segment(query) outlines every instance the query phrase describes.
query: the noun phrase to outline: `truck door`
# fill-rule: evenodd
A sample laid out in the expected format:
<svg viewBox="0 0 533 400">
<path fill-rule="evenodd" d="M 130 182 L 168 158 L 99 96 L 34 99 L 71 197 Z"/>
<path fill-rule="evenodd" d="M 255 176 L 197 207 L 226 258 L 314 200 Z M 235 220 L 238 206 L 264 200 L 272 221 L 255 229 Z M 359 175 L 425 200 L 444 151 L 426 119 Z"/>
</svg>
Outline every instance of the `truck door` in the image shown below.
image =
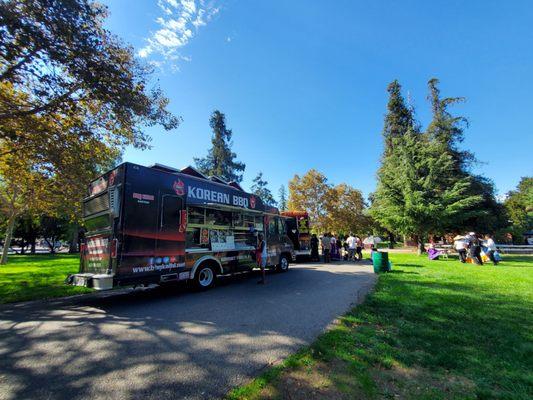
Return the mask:
<svg viewBox="0 0 533 400">
<path fill-rule="evenodd" d="M 184 203 L 182 198 L 173 194 L 166 194 L 161 194 L 160 209 L 159 226 L 156 243 L 156 253 L 154 263 L 157 269 L 161 270 L 161 274 L 165 274 L 169 272 L 176 272 L 177 267 L 184 267 L 185 258 L 186 213 L 184 207 Z"/>
<path fill-rule="evenodd" d="M 268 216 L 268 223 L 266 228 L 267 238 L 267 246 L 268 250 L 267 265 L 271 266 L 277 264 L 279 260 L 280 250 L 280 218 L 278 217 Z"/>
</svg>

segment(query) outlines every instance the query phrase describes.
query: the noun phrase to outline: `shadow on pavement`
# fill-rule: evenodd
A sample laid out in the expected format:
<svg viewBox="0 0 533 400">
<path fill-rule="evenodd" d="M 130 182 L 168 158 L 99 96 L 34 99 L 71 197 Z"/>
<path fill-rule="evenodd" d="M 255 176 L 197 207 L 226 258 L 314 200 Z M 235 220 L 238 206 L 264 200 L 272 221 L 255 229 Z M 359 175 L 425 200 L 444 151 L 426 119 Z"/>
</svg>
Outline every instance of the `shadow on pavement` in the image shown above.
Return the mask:
<svg viewBox="0 0 533 400">
<path fill-rule="evenodd" d="M 313 340 L 333 319 L 370 290 L 375 279 L 369 268 L 352 264 L 336 263 L 326 267 L 310 264 L 293 268 L 286 274 L 268 274 L 266 286 L 256 285 L 256 276 L 240 276 L 222 280 L 216 289 L 200 293 L 183 286 L 138 290 L 100 298 L 77 298 L 39 306 L 34 303 L 0 309 L 0 399 L 52 398 L 56 399 L 107 398 L 219 398 L 231 387 L 242 383 L 260 370 Z"/>
</svg>

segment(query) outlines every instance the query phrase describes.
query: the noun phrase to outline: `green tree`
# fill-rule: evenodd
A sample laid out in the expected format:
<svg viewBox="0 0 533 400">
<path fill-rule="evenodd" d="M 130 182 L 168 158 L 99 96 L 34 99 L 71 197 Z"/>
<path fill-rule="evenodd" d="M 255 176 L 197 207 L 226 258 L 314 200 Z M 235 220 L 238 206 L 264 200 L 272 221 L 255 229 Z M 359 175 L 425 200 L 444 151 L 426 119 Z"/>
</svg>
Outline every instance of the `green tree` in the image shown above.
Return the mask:
<svg viewBox="0 0 533 400">
<path fill-rule="evenodd" d="M 40 234 L 41 230 L 40 222 L 39 218 L 29 213 L 24 213 L 26 214 L 20 216 L 17 220 L 14 228 L 13 235 L 14 238 L 19 238 L 20 240 L 21 253 L 24 254 L 25 252 L 25 247 L 29 245 L 30 247 L 30 251 L 33 255 L 35 252 L 36 241 Z"/>
<path fill-rule="evenodd" d="M 504 205 L 511 222 L 510 231 L 513 237 L 513 241 L 516 242 L 522 243 L 524 232 L 533 230 L 533 177 L 523 177 L 520 181 L 516 189 L 508 193 Z"/>
<path fill-rule="evenodd" d="M 393 150 L 395 139 L 399 138 L 406 132 L 408 128 L 414 126 L 414 118 L 412 108 L 407 105 L 404 98 L 401 93 L 401 86 L 397 80 L 395 80 L 388 85 L 387 90 L 389 94 L 389 98 L 387 106 L 387 111 L 384 122 L 384 126 L 382 134 L 384 138 L 384 144 L 385 148 L 384 155 L 388 155 Z"/>
<path fill-rule="evenodd" d="M 383 227 L 390 231 L 416 237 L 419 244 L 419 252 L 425 251 L 423 245 L 429 233 L 440 233 L 445 231 L 448 221 L 469 216 L 474 208 L 482 199 L 480 195 L 470 193 L 472 179 L 469 175 L 456 177 L 448 172 L 454 169 L 454 159 L 448 152 L 442 151 L 442 144 L 429 135 L 421 133 L 418 124 L 414 123 L 413 110 L 409 110 L 411 114 L 407 128 L 398 129 L 397 134 L 391 138 L 384 133 L 386 143 L 390 139 L 391 148 L 385 147 L 381 166 L 378 173 L 378 183 L 376 191 L 373 195 L 371 214 Z M 389 91 L 391 96 L 397 97 L 398 93 Z M 403 99 L 398 99 L 399 103 L 403 103 Z"/>
<path fill-rule="evenodd" d="M 126 46 L 104 27 L 107 10 L 105 6 L 90 0 L 72 0 L 68 1 L 48 0 L 33 1 L 17 0 L 0 1 L 0 30 L 2 37 L 0 46 L 0 138 L 8 138 L 18 147 L 28 146 L 49 159 L 47 146 L 36 146 L 33 142 L 34 135 L 32 129 L 24 129 L 28 116 L 55 114 L 65 118 L 71 115 L 87 115 L 68 133 L 79 136 L 90 136 L 111 142 L 115 145 L 131 145 L 143 148 L 148 146 L 149 138 L 141 129 L 145 126 L 160 124 L 166 129 L 174 129 L 180 120 L 167 111 L 168 100 L 157 86 L 150 85 L 151 68 L 141 65 L 134 56 L 133 48 Z M 55 141 L 54 131 L 41 131 L 46 133 L 48 141 Z"/>
<path fill-rule="evenodd" d="M 268 188 L 268 182 L 263 179 L 263 173 L 259 172 L 255 178 L 253 179 L 253 183 L 251 187 L 251 191 L 256 195 L 266 204 L 271 206 L 275 206 L 276 202 L 271 192 Z"/>
<path fill-rule="evenodd" d="M 236 154 L 231 150 L 232 144 L 232 131 L 226 127 L 225 115 L 216 109 L 210 117 L 210 126 L 213 131 L 212 146 L 208 153 L 207 157 L 194 159 L 196 165 L 199 170 L 206 175 L 214 175 L 227 181 L 242 182 L 242 173 L 245 171 L 245 164 L 235 160 Z"/>
<path fill-rule="evenodd" d="M 443 228 L 447 231 L 459 233 L 465 230 L 472 230 L 478 232 L 494 232 L 506 224 L 503 207 L 496 201 L 494 185 L 488 178 L 471 174 L 470 166 L 476 161 L 475 156 L 469 151 L 459 148 L 464 139 L 464 129 L 469 123 L 463 116 L 455 116 L 449 111 L 449 107 L 464 101 L 463 97 L 441 97 L 438 79 L 432 78 L 428 83 L 428 99 L 431 105 L 433 117 L 426 131 L 428 138 L 437 152 L 448 155 L 451 161 L 450 168 L 444 171 L 437 184 L 443 187 L 449 187 L 455 183 L 466 180 L 471 183 L 466 190 L 469 196 L 476 196 L 481 199 L 479 203 L 474 203 L 472 207 L 456 214 L 454 218 L 448 218 Z"/>
<path fill-rule="evenodd" d="M 35 170 L 32 160 L 14 152 L 6 151 L 3 157 L 0 158 L 0 211 L 5 217 L 5 231 L 2 254 L 0 260 L 0 264 L 6 264 L 8 257 L 8 251 L 11 244 L 12 236 L 16 221 L 20 216 L 30 211 L 37 212 L 51 207 L 53 200 L 53 193 L 52 186 L 49 184 L 50 178 L 40 171 Z M 5 150 L 5 143 L 0 142 L 0 151 Z"/>
<path fill-rule="evenodd" d="M 279 200 L 278 201 L 278 205 L 280 210 L 283 211 L 287 210 L 287 196 L 286 189 L 284 185 L 281 185 L 278 191 L 278 196 Z"/>
</svg>

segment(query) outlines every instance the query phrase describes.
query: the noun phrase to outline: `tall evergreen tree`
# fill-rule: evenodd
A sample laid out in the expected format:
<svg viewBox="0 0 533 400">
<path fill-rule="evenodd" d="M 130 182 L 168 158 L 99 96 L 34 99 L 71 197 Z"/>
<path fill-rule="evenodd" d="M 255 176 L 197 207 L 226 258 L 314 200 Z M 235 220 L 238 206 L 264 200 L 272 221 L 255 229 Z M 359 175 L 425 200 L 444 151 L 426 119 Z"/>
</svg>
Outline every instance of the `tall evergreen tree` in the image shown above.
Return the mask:
<svg viewBox="0 0 533 400">
<path fill-rule="evenodd" d="M 251 187 L 251 191 L 256 195 L 266 204 L 271 206 L 275 206 L 276 202 L 271 192 L 268 188 L 268 182 L 263 179 L 263 173 L 259 172 L 255 178 L 253 179 L 253 183 Z"/>
<path fill-rule="evenodd" d="M 203 158 L 195 158 L 194 160 L 197 167 L 201 172 L 207 175 L 214 175 L 227 181 L 242 182 L 242 174 L 245 169 L 245 164 L 235 160 L 236 154 L 231 150 L 232 144 L 232 130 L 226 127 L 225 115 L 216 109 L 210 117 L 210 126 L 213 131 L 212 146 L 208 153 L 207 157 Z"/>
<path fill-rule="evenodd" d="M 375 193 L 371 211 L 375 219 L 388 230 L 417 238 L 419 245 L 419 252 L 423 251 L 423 244 L 429 233 L 441 233 L 445 228 L 447 221 L 456 219 L 458 215 L 467 216 L 474 205 L 481 201 L 481 196 L 469 193 L 471 182 L 470 176 L 461 176 L 451 180 L 449 171 L 454 169 L 454 159 L 448 152 L 442 151 L 442 144 L 427 134 L 422 134 L 414 120 L 413 109 L 407 109 L 410 114 L 403 119 L 408 125 L 396 124 L 398 128 L 395 135 L 389 136 L 389 130 L 384 129 L 385 148 L 381 166 L 378 175 L 378 185 Z M 389 90 L 390 96 L 403 105 L 403 98 L 399 92 Z M 388 114 L 385 120 L 386 128 L 389 121 L 399 120 L 395 117 Z M 395 111 L 389 108 L 389 114 Z"/>
<path fill-rule="evenodd" d="M 393 148 L 395 139 L 401 136 L 406 132 L 408 128 L 413 126 L 414 122 L 413 110 L 406 103 L 404 98 L 401 93 L 401 86 L 397 80 L 395 80 L 388 85 L 387 90 L 389 94 L 389 100 L 387 106 L 387 113 L 385 117 L 383 132 L 385 150 L 384 155 L 386 156 Z"/>
<path fill-rule="evenodd" d="M 428 99 L 431 105 L 433 117 L 426 131 L 428 138 L 433 144 L 437 152 L 448 155 L 451 161 L 451 166 L 439 178 L 439 183 L 443 188 L 448 187 L 460 181 L 468 182 L 467 191 L 469 195 L 478 197 L 482 200 L 460 214 L 456 214 L 455 218 L 449 218 L 444 227 L 447 231 L 460 232 L 466 229 L 485 232 L 493 232 L 506 224 L 503 207 L 496 201 L 494 185 L 489 179 L 481 176 L 473 175 L 470 170 L 471 165 L 475 162 L 475 156 L 471 152 L 459 148 L 460 143 L 464 141 L 464 127 L 468 125 L 466 118 L 459 116 L 454 116 L 449 110 L 450 106 L 464 101 L 463 97 L 451 97 L 441 98 L 438 79 L 434 78 L 428 81 Z"/>
<path fill-rule="evenodd" d="M 286 189 L 284 185 L 281 185 L 279 189 L 278 194 L 279 199 L 278 202 L 278 206 L 281 211 L 283 211 L 287 210 L 287 196 Z"/>
</svg>

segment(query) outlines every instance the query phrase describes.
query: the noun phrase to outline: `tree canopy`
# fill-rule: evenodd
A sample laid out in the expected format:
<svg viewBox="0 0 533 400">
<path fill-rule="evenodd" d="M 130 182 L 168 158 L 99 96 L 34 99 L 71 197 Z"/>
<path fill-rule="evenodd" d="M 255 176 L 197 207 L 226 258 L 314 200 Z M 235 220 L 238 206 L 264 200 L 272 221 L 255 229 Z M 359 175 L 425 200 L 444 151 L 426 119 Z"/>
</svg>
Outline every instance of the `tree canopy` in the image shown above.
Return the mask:
<svg viewBox="0 0 533 400">
<path fill-rule="evenodd" d="M 520 181 L 516 189 L 508 193 L 504 204 L 511 222 L 510 230 L 514 240 L 521 243 L 523 238 L 522 235 L 527 231 L 533 230 L 533 177 L 523 177 Z"/>
<path fill-rule="evenodd" d="M 376 191 L 373 195 L 371 213 L 381 225 L 390 231 L 417 237 L 421 245 L 429 233 L 437 234 L 457 230 L 465 229 L 466 221 L 478 218 L 488 213 L 483 207 L 484 197 L 478 186 L 479 179 L 472 175 L 467 168 L 473 157 L 470 153 L 458 149 L 458 144 L 462 139 L 463 130 L 460 124 L 464 122 L 463 117 L 454 117 L 447 110 L 447 106 L 461 100 L 457 98 L 441 99 L 436 80 L 432 79 L 428 82 L 433 113 L 433 119 L 426 132 L 421 132 L 419 124 L 415 121 L 413 108 L 406 108 L 397 80 L 389 86 L 390 99 L 383 133 L 385 145 L 380 168 L 378 172 L 378 183 Z M 493 193 L 487 188 L 484 193 L 489 197 Z"/>
<path fill-rule="evenodd" d="M 232 145 L 232 130 L 226 127 L 226 122 L 225 115 L 216 109 L 210 117 L 210 126 L 213 132 L 212 141 L 212 146 L 209 150 L 207 156 L 203 158 L 194 158 L 195 162 L 198 169 L 205 175 L 213 175 L 228 181 L 241 182 L 243 173 L 245 169 L 245 164 L 235 160 L 237 156 L 231 149 Z"/>
<path fill-rule="evenodd" d="M 308 211 L 314 230 L 319 232 L 330 231 L 338 233 L 349 233 L 350 231 L 362 233 L 366 231 L 371 223 L 370 219 L 365 213 L 365 202 L 360 191 L 344 183 L 335 186 L 331 185 L 323 174 L 311 168 L 304 176 L 295 175 L 289 183 L 289 191 L 288 210 Z"/>
<path fill-rule="evenodd" d="M 255 178 L 253 179 L 253 183 L 251 187 L 251 191 L 256 195 L 266 204 L 270 206 L 274 206 L 277 204 L 271 192 L 268 188 L 268 182 L 263 179 L 263 173 L 259 172 Z"/>
</svg>

